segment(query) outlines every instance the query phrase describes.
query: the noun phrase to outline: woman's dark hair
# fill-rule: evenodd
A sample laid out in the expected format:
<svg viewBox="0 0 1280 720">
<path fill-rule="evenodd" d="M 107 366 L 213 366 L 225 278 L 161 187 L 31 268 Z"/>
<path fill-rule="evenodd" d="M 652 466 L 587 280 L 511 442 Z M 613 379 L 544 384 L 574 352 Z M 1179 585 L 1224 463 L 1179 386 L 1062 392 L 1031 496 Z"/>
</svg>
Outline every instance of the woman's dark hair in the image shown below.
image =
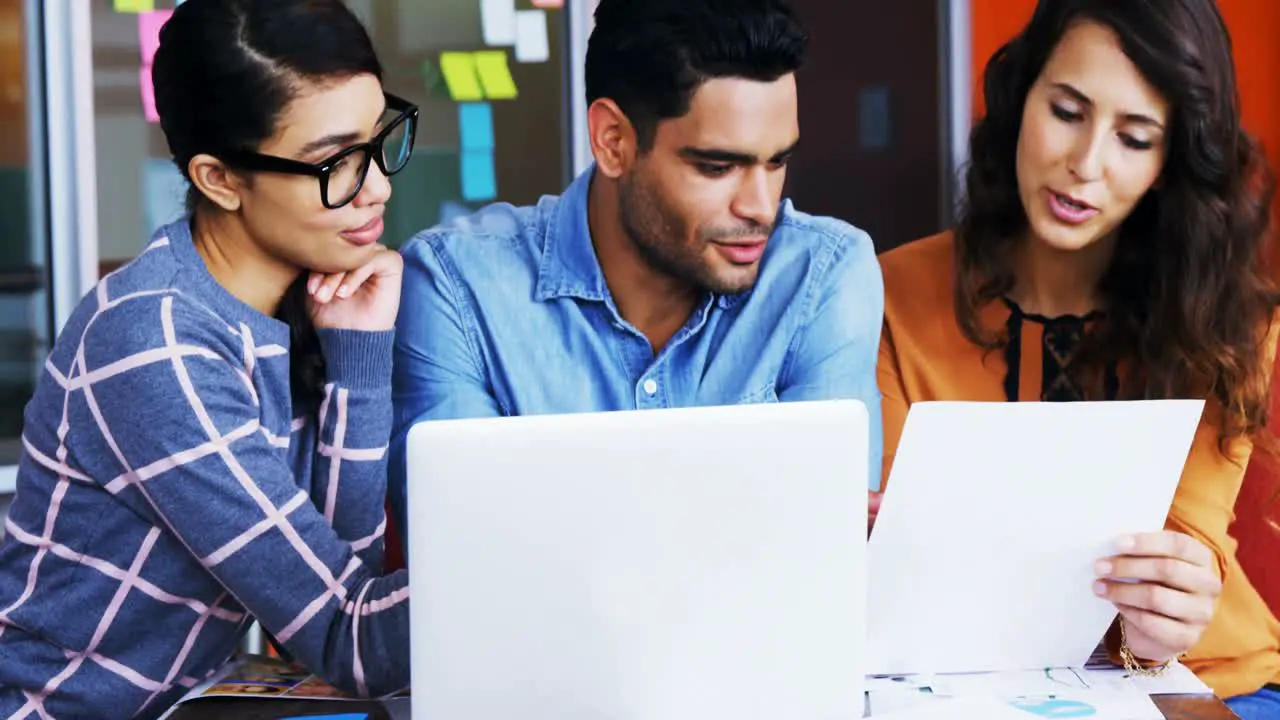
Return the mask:
<svg viewBox="0 0 1280 720">
<path fill-rule="evenodd" d="M 189 162 L 200 153 L 218 157 L 236 151 L 253 150 L 275 134 L 277 119 L 304 83 L 337 80 L 364 74 L 382 78 L 382 69 L 365 28 L 341 0 L 189 0 L 178 7 L 162 29 L 153 67 L 156 109 L 175 164 L 189 182 Z M 316 334 L 306 309 L 306 273 L 302 273 L 285 295 L 277 315 L 291 327 L 291 385 L 295 410 L 315 409 L 322 394 L 325 370 Z M 197 213 L 206 200 L 192 184 L 187 197 L 188 212 Z"/>
<path fill-rule="evenodd" d="M 1014 250 L 1029 226 L 1016 179 L 1016 151 L 1027 94 L 1072 23 L 1091 20 L 1113 30 L 1125 54 L 1172 106 L 1163 175 L 1119 228 L 1115 254 L 1099 288 L 1106 304 L 1104 316 L 1089 334 L 1073 370 L 1082 377 L 1097 378 L 1108 364 L 1126 368 L 1123 397 L 1154 399 L 1209 396 L 1222 405 L 1216 419 L 1223 451 L 1230 440 L 1247 437 L 1263 441 L 1268 411 L 1271 368 L 1263 345 L 1278 298 L 1265 266 L 1264 249 L 1274 184 L 1259 147 L 1242 129 L 1230 36 L 1213 0 L 1040 0 L 1027 27 L 991 57 L 984 75 L 986 114 L 972 129 L 964 197 L 956 233 L 956 308 L 958 324 L 973 342 L 992 350 L 1007 342 L 996 330 L 980 327 L 979 309 L 1012 290 Z"/>
</svg>

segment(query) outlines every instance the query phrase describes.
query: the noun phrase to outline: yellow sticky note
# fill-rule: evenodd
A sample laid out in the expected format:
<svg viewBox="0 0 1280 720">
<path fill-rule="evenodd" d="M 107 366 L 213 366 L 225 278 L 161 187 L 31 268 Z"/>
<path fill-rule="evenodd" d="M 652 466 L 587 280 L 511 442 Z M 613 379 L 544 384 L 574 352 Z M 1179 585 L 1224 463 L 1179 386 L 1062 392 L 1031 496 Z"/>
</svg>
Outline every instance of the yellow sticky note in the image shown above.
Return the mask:
<svg viewBox="0 0 1280 720">
<path fill-rule="evenodd" d="M 518 91 L 508 65 L 507 53 L 503 49 L 473 52 L 476 71 L 479 76 L 486 97 L 493 100 L 505 100 L 518 98 Z"/>
<path fill-rule="evenodd" d="M 461 52 L 445 52 L 440 55 L 440 71 L 443 75 L 452 99 L 459 102 L 471 102 L 483 100 L 484 94 L 477 73 L 477 62 L 471 53 Z"/>
<path fill-rule="evenodd" d="M 135 13 L 150 12 L 155 10 L 155 5 L 154 0 L 114 0 L 114 11 L 124 13 Z"/>
</svg>

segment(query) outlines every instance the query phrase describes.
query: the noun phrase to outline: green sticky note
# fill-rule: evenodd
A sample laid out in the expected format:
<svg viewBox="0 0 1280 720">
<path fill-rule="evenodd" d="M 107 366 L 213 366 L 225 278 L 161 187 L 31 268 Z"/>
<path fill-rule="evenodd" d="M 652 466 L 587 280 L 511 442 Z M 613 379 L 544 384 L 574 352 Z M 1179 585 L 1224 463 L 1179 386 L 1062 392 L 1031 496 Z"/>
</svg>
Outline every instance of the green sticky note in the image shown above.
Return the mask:
<svg viewBox="0 0 1280 720">
<path fill-rule="evenodd" d="M 431 59 L 425 59 L 421 66 L 421 73 L 425 91 L 428 96 L 449 96 L 442 73 L 438 64 Z"/>
<path fill-rule="evenodd" d="M 471 102 L 484 100 L 484 92 L 477 74 L 477 65 L 476 60 L 471 53 L 461 52 L 445 52 L 440 55 L 440 71 L 443 75 L 452 99 L 461 102 Z"/>
<path fill-rule="evenodd" d="M 518 98 L 518 91 L 508 65 L 507 53 L 502 50 L 491 50 L 474 52 L 474 64 L 486 97 L 493 100 L 505 100 Z"/>
<path fill-rule="evenodd" d="M 114 0 L 114 11 L 124 13 L 135 13 L 150 12 L 155 10 L 155 5 L 154 0 Z"/>
</svg>

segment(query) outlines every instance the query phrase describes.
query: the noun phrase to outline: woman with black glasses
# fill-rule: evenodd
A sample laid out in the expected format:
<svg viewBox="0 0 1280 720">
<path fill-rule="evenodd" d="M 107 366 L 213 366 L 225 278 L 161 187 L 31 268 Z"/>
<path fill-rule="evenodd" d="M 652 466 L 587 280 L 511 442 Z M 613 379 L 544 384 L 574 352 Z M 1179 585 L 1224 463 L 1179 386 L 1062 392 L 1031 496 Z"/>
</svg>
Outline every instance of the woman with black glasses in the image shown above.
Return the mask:
<svg viewBox="0 0 1280 720">
<path fill-rule="evenodd" d="M 381 69 L 366 31 L 340 0 L 188 0 L 164 27 L 153 67 L 157 106 L 174 161 L 190 183 L 189 217 L 159 230 L 140 257 L 103 280 L 83 301 L 57 340 L 26 414 L 17 493 L 0 550 L 0 717 L 154 717 L 227 660 L 253 618 L 308 668 L 353 694 L 377 695 L 404 688 L 409 680 L 409 611 L 406 573 L 382 574 L 386 449 L 391 423 L 390 384 L 392 336 L 400 295 L 401 258 L 379 244 L 390 175 L 403 168 L 412 150 L 417 110 L 382 91 Z"/>
</svg>

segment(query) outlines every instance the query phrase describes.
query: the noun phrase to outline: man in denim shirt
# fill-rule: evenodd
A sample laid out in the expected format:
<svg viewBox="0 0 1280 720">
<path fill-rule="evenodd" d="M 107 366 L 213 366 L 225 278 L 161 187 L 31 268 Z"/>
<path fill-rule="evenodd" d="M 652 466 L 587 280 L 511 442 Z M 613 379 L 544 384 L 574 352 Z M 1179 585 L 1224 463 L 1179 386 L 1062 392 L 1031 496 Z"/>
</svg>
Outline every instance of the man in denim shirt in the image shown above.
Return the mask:
<svg viewBox="0 0 1280 720">
<path fill-rule="evenodd" d="M 423 420 L 851 398 L 864 401 L 871 415 L 871 479 L 880 477 L 880 404 L 875 369 L 883 312 L 883 282 L 868 235 L 835 219 L 807 216 L 781 200 L 788 161 L 799 139 L 795 74 L 808 41 L 784 0 L 601 0 L 586 59 L 589 133 L 595 164 L 558 197 L 547 197 L 531 208 L 496 204 L 458 222 L 421 233 L 403 247 L 406 263 L 393 378 L 395 413 L 389 491 L 398 526 L 405 531 L 404 439 L 413 423 Z M 649 459 L 642 438 L 637 438 L 635 462 Z"/>
</svg>

